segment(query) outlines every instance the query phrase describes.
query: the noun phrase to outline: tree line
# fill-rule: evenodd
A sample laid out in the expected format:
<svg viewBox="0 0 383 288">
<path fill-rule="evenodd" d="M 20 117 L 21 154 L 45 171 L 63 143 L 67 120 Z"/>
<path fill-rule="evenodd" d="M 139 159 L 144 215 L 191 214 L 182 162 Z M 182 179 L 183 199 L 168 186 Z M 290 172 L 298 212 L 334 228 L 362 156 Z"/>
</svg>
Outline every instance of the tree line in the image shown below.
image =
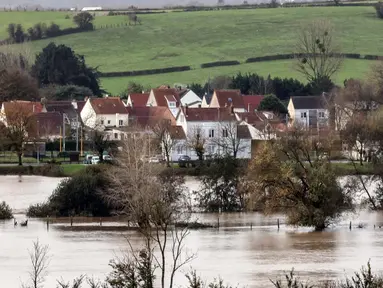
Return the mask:
<svg viewBox="0 0 383 288">
<path fill-rule="evenodd" d="M 8 43 L 22 43 L 26 41 L 31 41 L 54 37 L 68 34 L 86 31 L 93 30 L 94 28 L 93 24 L 94 16 L 88 12 L 81 12 L 73 17 L 73 22 L 76 24 L 77 28 L 71 28 L 61 29 L 60 26 L 52 22 L 50 25 L 43 23 L 38 23 L 31 27 L 26 30 L 26 32 L 21 24 L 10 23 L 7 28 L 8 38 L 6 41 Z"/>
</svg>

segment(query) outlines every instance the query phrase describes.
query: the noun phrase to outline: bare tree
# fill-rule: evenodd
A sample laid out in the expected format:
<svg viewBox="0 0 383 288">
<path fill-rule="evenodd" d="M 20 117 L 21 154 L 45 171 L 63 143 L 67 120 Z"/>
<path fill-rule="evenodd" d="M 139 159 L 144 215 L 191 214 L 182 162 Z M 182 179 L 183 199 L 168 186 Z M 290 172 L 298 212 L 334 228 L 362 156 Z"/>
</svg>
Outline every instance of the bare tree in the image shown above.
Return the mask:
<svg viewBox="0 0 383 288">
<path fill-rule="evenodd" d="M 198 126 L 192 128 L 190 132 L 188 132 L 187 139 L 187 145 L 189 148 L 194 150 L 199 160 L 202 161 L 205 153 L 205 145 L 207 144 L 207 140 L 205 136 L 204 134 L 203 136 L 203 131 L 202 127 Z"/>
<path fill-rule="evenodd" d="M 29 252 L 31 264 L 31 270 L 29 273 L 30 280 L 30 284 L 22 286 L 25 288 L 38 288 L 43 287 L 43 283 L 45 282 L 45 278 L 47 274 L 47 270 L 49 263 L 49 256 L 48 254 L 49 250 L 49 246 L 40 244 L 39 240 L 33 242 L 33 249 Z"/>
<path fill-rule="evenodd" d="M 34 114 L 33 111 L 29 105 L 22 102 L 9 102 L 5 104 L 7 108 L 3 115 L 0 115 L 1 118 L 5 121 L 4 136 L 7 140 L 8 144 L 12 147 L 17 154 L 18 158 L 19 165 L 22 166 L 22 156 L 24 151 L 24 147 L 25 143 L 34 139 L 33 137 L 36 135 L 36 122 L 32 115 Z"/>
<path fill-rule="evenodd" d="M 156 124 L 152 126 L 152 130 L 156 137 L 165 155 L 166 159 L 167 166 L 170 167 L 170 157 L 172 150 L 177 144 L 178 141 L 174 138 L 172 134 L 173 128 L 170 121 L 166 119 L 162 119 L 164 120 L 161 120 Z"/>
<path fill-rule="evenodd" d="M 247 126 L 242 126 L 242 127 L 238 125 L 237 121 L 230 121 L 228 122 L 223 122 L 219 123 L 219 127 L 218 132 L 219 133 L 218 137 L 213 138 L 210 142 L 216 145 L 223 150 L 224 154 L 232 156 L 235 158 L 237 158 L 238 153 L 245 150 L 247 148 L 244 146 L 243 139 L 239 138 L 238 131 L 243 128 L 247 128 Z"/>
<path fill-rule="evenodd" d="M 193 259 L 194 255 L 185 254 L 184 242 L 189 232 L 187 226 L 178 226 L 178 221 L 187 223 L 190 218 L 190 203 L 184 189 L 182 177 L 171 174 L 164 174 L 148 163 L 142 160 L 151 144 L 148 138 L 144 135 L 133 135 L 126 140 L 118 159 L 118 165 L 111 170 L 109 175 L 112 183 L 106 197 L 121 208 L 120 213 L 129 216 L 131 222 L 135 223 L 139 231 L 149 246 L 158 248 L 160 255 L 152 255 L 161 272 L 161 287 L 165 288 L 165 278 L 168 277 L 169 283 L 169 288 L 173 287 L 175 274 L 181 267 Z M 170 260 L 166 256 L 166 252 L 169 248 L 171 252 Z"/>
<path fill-rule="evenodd" d="M 333 27 L 329 21 L 325 20 L 316 20 L 302 28 L 298 35 L 295 51 L 297 60 L 296 63 L 296 70 L 306 77 L 309 82 L 320 84 L 320 82 L 331 78 L 340 68 L 343 60 L 339 52 L 339 49 L 336 43 Z"/>
</svg>

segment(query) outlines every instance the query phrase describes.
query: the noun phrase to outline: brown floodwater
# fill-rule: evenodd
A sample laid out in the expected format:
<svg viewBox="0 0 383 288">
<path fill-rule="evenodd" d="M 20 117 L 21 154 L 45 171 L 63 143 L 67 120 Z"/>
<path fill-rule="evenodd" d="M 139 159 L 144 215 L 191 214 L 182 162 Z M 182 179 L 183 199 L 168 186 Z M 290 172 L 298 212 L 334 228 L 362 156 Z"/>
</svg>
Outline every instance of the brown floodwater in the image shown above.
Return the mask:
<svg viewBox="0 0 383 288">
<path fill-rule="evenodd" d="M 313 281 L 329 279 L 350 275 L 371 260 L 372 268 L 378 272 L 383 272 L 383 228 L 378 228 L 383 222 L 383 214 L 362 211 L 354 215 L 346 215 L 339 225 L 328 231 L 320 233 L 312 232 L 308 229 L 296 229 L 282 224 L 278 232 L 276 224 L 279 217 L 283 223 L 283 216 L 265 217 L 258 213 L 224 214 L 219 215 L 221 228 L 195 231 L 191 231 L 186 242 L 187 252 L 196 254 L 196 258 L 181 270 L 176 279 L 176 288 L 187 283 L 183 274 L 192 268 L 197 270 L 199 275 L 206 281 L 210 281 L 220 276 L 229 284 L 250 287 L 272 287 L 269 279 L 275 279 L 292 268 L 303 278 Z M 74 223 L 75 229 L 70 229 L 69 223 L 57 223 L 47 228 L 44 220 L 30 219 L 27 227 L 13 227 L 13 221 L 0 221 L 0 286 L 9 288 L 18 287 L 27 280 L 30 265 L 28 253 L 34 240 L 38 239 L 43 244 L 49 245 L 50 263 L 45 287 L 56 287 L 56 279 L 70 280 L 83 274 L 101 279 L 111 270 L 108 264 L 111 259 L 122 254 L 128 247 L 126 237 L 139 249 L 141 240 L 137 232 L 120 229 L 113 230 L 105 227 L 126 225 L 113 219 L 104 220 L 102 227 L 97 223 L 98 219 L 94 219 L 94 223 Z M 18 213 L 23 212 L 29 204 L 37 203 L 46 199 L 61 179 L 38 177 L 23 177 L 20 183 L 18 177 L 10 176 L 0 176 L 0 201 L 6 200 Z M 199 221 L 213 224 L 217 222 L 218 214 L 195 214 Z M 189 179 L 188 188 L 197 189 L 198 184 L 197 180 Z M 368 224 L 365 229 L 356 229 L 358 223 Z M 20 221 L 26 218 L 21 213 L 15 217 Z M 348 228 L 349 220 L 353 222 L 352 232 Z"/>
</svg>

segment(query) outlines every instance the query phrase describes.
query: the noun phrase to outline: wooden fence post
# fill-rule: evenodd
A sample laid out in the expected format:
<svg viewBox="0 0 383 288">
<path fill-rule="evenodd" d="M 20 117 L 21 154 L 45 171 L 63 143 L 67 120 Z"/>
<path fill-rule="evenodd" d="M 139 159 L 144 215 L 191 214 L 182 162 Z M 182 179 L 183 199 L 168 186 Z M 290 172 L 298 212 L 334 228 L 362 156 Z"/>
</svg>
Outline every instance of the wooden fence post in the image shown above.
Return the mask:
<svg viewBox="0 0 383 288">
<path fill-rule="evenodd" d="M 280 226 L 279 217 L 277 220 L 278 232 L 280 230 Z"/>
</svg>

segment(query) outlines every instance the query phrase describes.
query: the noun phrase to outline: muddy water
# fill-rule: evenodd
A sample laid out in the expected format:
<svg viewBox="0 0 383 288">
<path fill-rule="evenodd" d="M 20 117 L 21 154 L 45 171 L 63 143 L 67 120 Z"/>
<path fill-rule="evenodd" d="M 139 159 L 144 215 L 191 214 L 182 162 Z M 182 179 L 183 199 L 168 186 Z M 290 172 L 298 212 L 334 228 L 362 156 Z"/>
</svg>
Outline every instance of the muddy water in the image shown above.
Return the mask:
<svg viewBox="0 0 383 288">
<path fill-rule="evenodd" d="M 370 259 L 374 270 L 383 271 L 383 229 L 372 227 L 383 223 L 383 215 L 374 213 L 361 212 L 356 215 L 345 216 L 341 223 L 333 230 L 321 233 L 313 233 L 306 229 L 295 229 L 281 225 L 281 229 L 277 231 L 276 222 L 282 216 L 266 217 L 256 213 L 236 214 L 226 214 L 220 215 L 221 230 L 191 231 L 186 244 L 189 253 L 196 253 L 196 258 L 181 271 L 187 272 L 192 266 L 207 282 L 220 275 L 228 282 L 234 285 L 238 284 L 249 287 L 271 287 L 269 279 L 273 279 L 294 267 L 301 277 L 316 280 L 333 278 L 351 274 Z M 27 280 L 29 263 L 28 253 L 33 241 L 38 238 L 41 243 L 49 245 L 51 258 L 45 287 L 55 287 L 55 280 L 63 278 L 69 280 L 82 274 L 93 276 L 103 279 L 110 270 L 108 262 L 127 248 L 126 237 L 128 237 L 135 247 L 140 247 L 140 237 L 134 232 L 108 231 L 97 228 L 97 222 L 92 228 L 87 226 L 75 230 L 64 229 L 67 224 L 51 225 L 48 232 L 44 221 L 31 219 L 27 228 L 13 226 L 13 221 L 0 222 L 0 287 L 20 287 L 20 282 Z M 30 204 L 39 202 L 47 198 L 58 183 L 60 179 L 37 177 L 23 177 L 20 183 L 18 177 L 0 176 L 0 200 L 6 200 L 15 210 L 22 211 Z M 212 223 L 217 222 L 217 214 L 200 214 L 194 216 L 201 221 Z M 355 224 L 362 223 L 368 224 L 367 228 L 349 231 L 348 224 L 351 219 Z M 186 283 L 185 278 L 180 274 L 176 280 L 177 287 Z M 197 189 L 198 182 L 190 179 L 187 186 Z M 19 220 L 23 219 L 24 215 L 16 215 Z M 113 223 L 103 223 L 104 228 Z M 75 223 L 76 228 L 81 224 Z"/>
</svg>

